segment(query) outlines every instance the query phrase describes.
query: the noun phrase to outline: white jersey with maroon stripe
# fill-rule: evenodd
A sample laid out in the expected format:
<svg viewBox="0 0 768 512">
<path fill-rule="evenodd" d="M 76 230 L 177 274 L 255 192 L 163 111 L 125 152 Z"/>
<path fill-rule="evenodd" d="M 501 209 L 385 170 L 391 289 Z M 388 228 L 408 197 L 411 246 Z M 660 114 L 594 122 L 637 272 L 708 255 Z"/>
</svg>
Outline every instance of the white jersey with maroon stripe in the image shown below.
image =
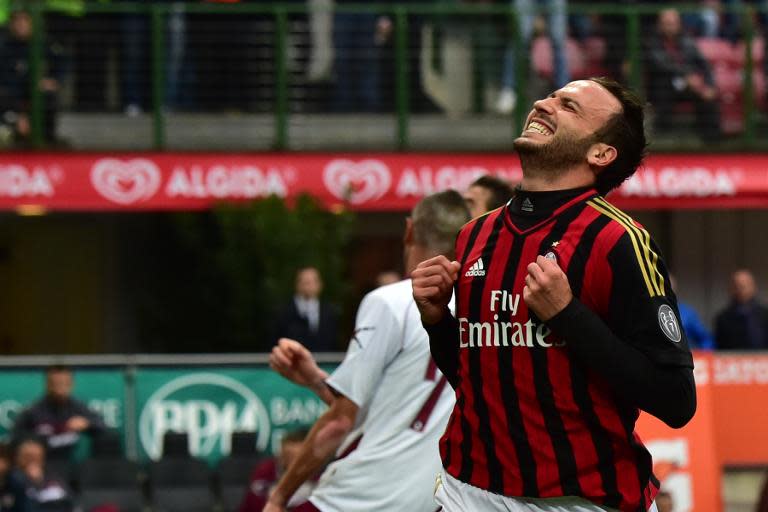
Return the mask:
<svg viewBox="0 0 768 512">
<path fill-rule="evenodd" d="M 431 359 L 428 337 L 421 324 L 418 310 L 412 296 L 411 280 L 406 280 L 374 290 L 364 298 L 358 310 L 355 329 L 345 359 L 326 382 L 360 407 L 356 427 L 339 450 L 339 458 L 327 467 L 309 500 L 323 512 L 389 511 L 434 512 L 438 507 L 433 498 L 435 476 L 441 470 L 438 443 L 454 404 L 454 392 Z"/>
</svg>

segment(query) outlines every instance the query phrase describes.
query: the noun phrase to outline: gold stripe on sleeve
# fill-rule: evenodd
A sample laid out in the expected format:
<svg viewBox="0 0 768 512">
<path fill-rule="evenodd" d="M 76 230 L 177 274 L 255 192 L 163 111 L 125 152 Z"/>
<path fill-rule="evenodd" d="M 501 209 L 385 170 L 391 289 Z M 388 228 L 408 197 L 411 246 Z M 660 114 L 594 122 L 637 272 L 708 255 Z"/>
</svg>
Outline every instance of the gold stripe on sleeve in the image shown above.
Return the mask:
<svg viewBox="0 0 768 512">
<path fill-rule="evenodd" d="M 638 235 L 647 261 L 651 280 L 658 295 L 663 297 L 665 294 L 664 279 L 662 275 L 658 270 L 657 262 L 659 258 L 657 253 L 651 249 L 651 241 L 649 233 L 644 229 L 637 226 L 634 222 L 632 218 L 602 198 L 598 198 L 594 200 L 624 220 L 622 223 L 627 229 L 632 230 Z"/>
<path fill-rule="evenodd" d="M 623 219 L 612 211 L 606 208 L 595 200 L 589 200 L 588 204 L 601 213 L 616 221 L 624 227 L 629 236 L 635 251 L 639 266 L 646 284 L 650 297 L 654 297 L 658 294 L 654 286 L 649 278 L 648 272 L 644 264 L 644 260 L 637 237 L 637 234 L 634 230 L 628 229 Z"/>
</svg>

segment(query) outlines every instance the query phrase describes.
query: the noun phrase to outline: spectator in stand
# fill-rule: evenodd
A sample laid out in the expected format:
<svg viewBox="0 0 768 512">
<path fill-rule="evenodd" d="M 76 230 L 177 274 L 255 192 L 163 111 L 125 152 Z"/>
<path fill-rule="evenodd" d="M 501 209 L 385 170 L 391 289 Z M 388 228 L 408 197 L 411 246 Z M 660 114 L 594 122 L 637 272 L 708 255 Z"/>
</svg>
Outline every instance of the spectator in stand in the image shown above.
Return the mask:
<svg viewBox="0 0 768 512">
<path fill-rule="evenodd" d="M 321 300 L 320 296 L 323 288 L 322 280 L 318 269 L 312 266 L 301 268 L 297 273 L 295 295 L 278 316 L 277 325 L 274 342 L 281 338 L 286 337 L 300 341 L 305 346 L 314 352 L 332 351 L 336 349 L 338 314 L 334 306 Z"/>
<path fill-rule="evenodd" d="M 283 473 L 297 457 L 308 431 L 303 429 L 287 433 L 282 439 L 280 451 L 276 456 L 263 460 L 256 465 L 251 474 L 248 489 L 239 508 L 239 512 L 261 512 L 266 504 L 271 490 L 279 480 Z M 293 496 L 288 505 L 288 510 L 294 512 L 310 511 L 314 509 L 306 503 L 317 482 L 313 480 L 304 483 Z"/>
<path fill-rule="evenodd" d="M 753 274 L 749 270 L 741 269 L 733 273 L 731 277 L 731 303 L 719 313 L 716 319 L 715 333 L 716 345 L 717 349 L 732 350 L 751 350 L 768 348 L 768 309 L 757 299 L 757 288 Z"/>
<path fill-rule="evenodd" d="M 694 308 L 681 300 L 678 294 L 678 308 L 680 315 L 681 324 L 688 340 L 690 348 L 695 349 L 711 350 L 715 348 L 714 340 L 710 332 L 703 324 Z M 670 274 L 670 283 L 676 295 L 679 290 L 676 277 Z"/>
<path fill-rule="evenodd" d="M 677 10 L 671 8 L 660 11 L 657 22 L 657 32 L 648 42 L 648 96 L 654 107 L 657 131 L 667 130 L 673 126 L 676 120 L 673 111 L 678 104 L 691 101 L 695 106 L 697 128 L 701 137 L 706 141 L 717 141 L 720 136 L 720 114 L 718 100 L 718 93 L 710 67 L 698 50 L 694 41 L 683 33 L 680 16 Z"/>
<path fill-rule="evenodd" d="M 27 438 L 18 443 L 16 450 L 15 463 L 28 497 L 31 503 L 31 511 L 43 510 L 59 512 L 69 512 L 74 510 L 74 495 L 64 480 L 46 469 L 46 449 L 43 441 L 35 438 Z"/>
<path fill-rule="evenodd" d="M 500 93 L 496 105 L 497 113 L 508 114 L 514 110 L 517 98 L 516 94 L 517 80 L 515 71 L 516 61 L 516 52 L 528 50 L 534 31 L 534 23 L 538 9 L 542 9 L 542 13 L 546 19 L 548 33 L 552 43 L 553 52 L 554 88 L 559 89 L 570 81 L 570 76 L 566 52 L 567 24 L 567 0 L 511 0 L 519 22 L 519 29 L 524 48 L 516 48 L 511 42 L 507 47 L 504 54 Z"/>
<path fill-rule="evenodd" d="M 623 12 L 613 13 L 582 15 L 576 16 L 576 33 L 582 38 L 593 36 L 602 38 L 605 42 L 605 54 L 602 63 L 605 67 L 607 76 L 622 83 L 626 83 L 629 73 L 629 65 L 627 43 L 628 17 Z M 617 6 L 625 7 L 636 2 L 632 0 L 571 0 L 570 5 L 584 5 L 588 7 Z"/>
<path fill-rule="evenodd" d="M 332 96 L 332 106 L 336 112 L 376 112 L 381 110 L 381 70 L 383 49 L 392 34 L 393 25 L 389 17 L 370 12 L 352 12 L 343 10 L 346 4 L 360 4 L 359 0 L 335 0 L 335 9 L 333 21 L 334 69 L 334 86 Z"/>
<path fill-rule="evenodd" d="M 11 128 L 16 145 L 26 146 L 29 142 L 31 131 L 31 115 L 30 73 L 29 58 L 33 33 L 32 19 L 27 11 L 16 11 L 11 15 L 8 36 L 0 47 L 0 111 L 3 117 L 2 123 Z M 54 42 L 48 41 L 44 49 L 45 60 L 44 67 L 45 72 L 38 85 L 43 104 L 43 137 L 45 142 L 49 144 L 56 142 L 57 94 L 60 88 L 62 71 L 61 60 L 62 49 Z"/>
<path fill-rule="evenodd" d="M 31 512 L 31 504 L 26 492 L 25 481 L 23 477 L 19 471 L 13 470 L 13 460 L 12 453 L 9 446 L 5 444 L 0 444 L 0 510 L 4 512 Z"/>
<path fill-rule="evenodd" d="M 478 217 L 483 214 L 500 207 L 507 203 L 513 194 L 513 189 L 507 182 L 500 178 L 488 175 L 484 175 L 476 179 L 463 194 L 463 198 L 472 218 Z"/>
<path fill-rule="evenodd" d="M 72 371 L 68 367 L 55 365 L 48 368 L 46 372 L 46 394 L 38 401 L 20 413 L 14 425 L 13 436 L 16 440 L 25 439 L 31 436 L 38 436 L 46 442 L 48 455 L 50 459 L 68 460 L 71 456 L 74 447 L 83 433 L 98 434 L 104 431 L 105 426 L 99 415 L 90 410 L 84 403 L 72 397 L 73 379 Z"/>
</svg>

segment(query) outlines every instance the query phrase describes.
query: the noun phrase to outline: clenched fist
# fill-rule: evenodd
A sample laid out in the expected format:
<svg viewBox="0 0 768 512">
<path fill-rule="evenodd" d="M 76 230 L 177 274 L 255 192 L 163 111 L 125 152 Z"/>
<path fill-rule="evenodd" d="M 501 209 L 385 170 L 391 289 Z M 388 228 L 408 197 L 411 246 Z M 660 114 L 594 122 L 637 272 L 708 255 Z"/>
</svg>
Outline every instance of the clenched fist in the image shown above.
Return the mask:
<svg viewBox="0 0 768 512">
<path fill-rule="evenodd" d="M 319 368 L 311 352 L 299 342 L 288 338 L 281 338 L 273 349 L 270 358 L 270 364 L 271 368 L 287 379 L 299 385 L 312 388 L 327 377 L 327 373 Z"/>
<path fill-rule="evenodd" d="M 543 256 L 538 256 L 535 262 L 529 264 L 527 268 L 528 274 L 525 279 L 526 286 L 523 291 L 523 298 L 528 307 L 532 311 L 543 321 L 547 321 L 561 311 L 571 302 L 573 295 L 567 277 L 556 262 Z"/>
<path fill-rule="evenodd" d="M 452 296 L 454 283 L 457 279 L 460 265 L 457 261 L 451 261 L 444 256 L 440 255 L 420 263 L 411 274 L 414 299 L 420 312 L 422 321 L 428 325 L 436 324 L 441 320 Z"/>
</svg>

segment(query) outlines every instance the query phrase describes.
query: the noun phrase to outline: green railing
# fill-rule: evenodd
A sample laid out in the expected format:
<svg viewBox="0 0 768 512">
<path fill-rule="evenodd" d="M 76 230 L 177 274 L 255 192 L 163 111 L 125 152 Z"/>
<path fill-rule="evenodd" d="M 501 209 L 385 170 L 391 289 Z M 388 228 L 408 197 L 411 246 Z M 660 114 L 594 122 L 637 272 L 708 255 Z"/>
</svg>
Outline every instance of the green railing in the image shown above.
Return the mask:
<svg viewBox="0 0 768 512">
<path fill-rule="evenodd" d="M 506 20 L 508 33 L 517 47 L 522 47 L 522 35 L 518 32 L 518 14 L 508 5 L 434 3 L 430 4 L 391 4 L 344 5 L 337 9 L 344 12 L 371 13 L 390 16 L 393 25 L 392 54 L 394 61 L 394 104 L 391 114 L 395 116 L 394 130 L 387 146 L 402 150 L 413 149 L 411 128 L 414 117 L 410 94 L 413 77 L 409 62 L 416 57 L 408 39 L 409 24 L 413 18 L 427 19 L 437 25 L 448 20 L 457 20 L 470 24 L 476 19 L 492 17 Z M 291 144 L 290 135 L 291 109 L 289 103 L 290 80 L 288 54 L 289 17 L 308 12 L 304 4 L 208 4 L 184 4 L 185 12 L 191 14 L 210 14 L 211 18 L 224 13 L 256 14 L 271 18 L 275 26 L 273 59 L 274 73 L 273 135 L 269 149 L 278 150 L 296 149 Z M 85 6 L 84 16 L 96 14 L 143 14 L 150 20 L 151 50 L 151 110 L 152 150 L 168 149 L 167 138 L 168 127 L 164 96 L 166 22 L 175 4 L 121 3 L 110 4 L 92 3 Z M 760 149 L 768 147 L 768 137 L 762 136 L 761 130 L 765 128 L 763 114 L 757 109 L 756 90 L 752 81 L 754 65 L 752 42 L 756 35 L 755 10 L 751 7 L 740 7 L 735 11 L 742 19 L 741 35 L 746 53 L 742 94 L 744 122 L 741 132 L 728 138 L 722 145 L 727 149 Z M 642 37 L 642 20 L 658 12 L 659 7 L 655 5 L 611 6 L 571 5 L 568 14 L 594 14 L 626 17 L 626 44 L 629 67 L 627 79 L 636 90 L 642 91 L 644 71 Z M 43 148 L 44 101 L 38 84 L 44 72 L 46 6 L 41 2 L 32 2 L 25 7 L 30 10 L 34 27 L 30 55 L 31 123 L 33 147 Z M 530 107 L 529 88 L 529 55 L 517 51 L 515 64 L 518 80 L 516 87 L 518 100 L 513 115 L 509 117 L 510 140 Z M 701 6 L 681 3 L 678 7 L 682 13 L 699 11 Z M 479 92 L 484 87 L 483 78 L 475 76 L 474 89 Z M 483 108 L 476 105 L 475 113 L 482 113 Z M 457 144 L 457 149 L 474 149 Z M 335 149 L 331 143 L 327 149 Z"/>
</svg>

